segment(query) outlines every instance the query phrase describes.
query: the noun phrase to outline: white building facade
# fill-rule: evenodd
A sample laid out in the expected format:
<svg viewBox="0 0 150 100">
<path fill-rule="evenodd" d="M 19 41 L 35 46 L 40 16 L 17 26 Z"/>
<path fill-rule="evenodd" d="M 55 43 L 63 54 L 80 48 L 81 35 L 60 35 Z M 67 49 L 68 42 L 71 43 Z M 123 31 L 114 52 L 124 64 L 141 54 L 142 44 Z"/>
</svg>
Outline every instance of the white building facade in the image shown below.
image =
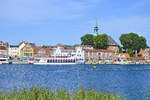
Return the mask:
<svg viewBox="0 0 150 100">
<path fill-rule="evenodd" d="M 85 60 L 84 49 L 93 49 L 93 47 L 88 45 L 77 45 L 73 47 L 69 48 L 66 48 L 60 45 L 56 45 L 56 47 L 51 48 L 52 52 L 52 57 L 51 55 L 50 60 L 59 60 L 57 61 L 62 60 L 68 60 L 75 61 L 84 62 Z"/>
<path fill-rule="evenodd" d="M 8 51 L 9 56 L 15 58 L 13 57 L 18 57 L 19 55 L 19 46 L 15 45 L 10 45 Z"/>
</svg>

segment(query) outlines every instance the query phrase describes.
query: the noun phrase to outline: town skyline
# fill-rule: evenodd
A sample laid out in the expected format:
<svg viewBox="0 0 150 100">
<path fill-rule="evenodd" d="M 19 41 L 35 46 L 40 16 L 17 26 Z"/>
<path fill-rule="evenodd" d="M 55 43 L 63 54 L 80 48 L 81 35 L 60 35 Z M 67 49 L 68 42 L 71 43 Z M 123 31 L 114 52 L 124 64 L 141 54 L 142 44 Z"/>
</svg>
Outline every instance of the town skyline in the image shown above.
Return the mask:
<svg viewBox="0 0 150 100">
<path fill-rule="evenodd" d="M 6 1 L 0 1 L 0 33 L 2 41 L 7 41 L 13 45 L 17 44 L 22 41 L 32 42 L 38 45 L 54 45 L 58 43 L 67 44 L 80 44 L 80 37 L 87 33 L 93 33 L 93 28 L 95 24 L 95 20 L 98 19 L 99 27 L 100 28 L 99 33 L 106 33 L 109 35 L 120 44 L 119 39 L 122 33 L 127 33 L 134 32 L 146 37 L 148 46 L 150 44 L 150 40 L 148 37 L 150 32 L 149 28 L 150 24 L 150 16 L 149 12 L 150 6 L 149 8 L 150 1 L 146 0 L 136 0 L 128 1 L 130 0 L 123 1 L 115 0 L 117 1 L 99 0 L 85 0 L 87 1 L 81 0 L 77 1 L 73 0 L 64 0 L 66 1 L 54 0 L 49 1 L 47 0 L 43 1 L 37 0 L 21 0 L 23 1 L 16 0 L 10 1 L 4 0 Z"/>
</svg>

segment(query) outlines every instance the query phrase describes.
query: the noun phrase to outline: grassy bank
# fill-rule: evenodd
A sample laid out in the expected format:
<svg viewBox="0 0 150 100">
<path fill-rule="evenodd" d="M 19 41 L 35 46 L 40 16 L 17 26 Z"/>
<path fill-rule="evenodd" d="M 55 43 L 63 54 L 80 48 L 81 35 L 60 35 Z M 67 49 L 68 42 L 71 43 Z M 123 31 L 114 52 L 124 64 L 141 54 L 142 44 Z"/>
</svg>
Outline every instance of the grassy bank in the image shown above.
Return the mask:
<svg viewBox="0 0 150 100">
<path fill-rule="evenodd" d="M 0 100 L 126 100 L 124 99 L 120 96 L 120 95 L 107 92 L 99 92 L 95 90 L 92 89 L 88 91 L 85 91 L 84 88 L 81 88 L 71 93 L 69 92 L 65 89 L 57 89 L 57 91 L 51 91 L 50 89 L 44 88 L 36 88 L 34 87 L 30 89 L 25 89 L 25 88 L 20 90 L 16 90 L 16 89 L 12 91 L 8 92 L 1 92 L 0 95 Z"/>
</svg>

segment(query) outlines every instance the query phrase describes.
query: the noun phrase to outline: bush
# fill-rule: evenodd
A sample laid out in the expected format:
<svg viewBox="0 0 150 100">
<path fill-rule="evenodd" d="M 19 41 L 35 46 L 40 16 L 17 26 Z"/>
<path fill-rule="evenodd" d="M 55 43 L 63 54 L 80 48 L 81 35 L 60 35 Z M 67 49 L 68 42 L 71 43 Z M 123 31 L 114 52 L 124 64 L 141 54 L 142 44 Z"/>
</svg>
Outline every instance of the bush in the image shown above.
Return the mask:
<svg viewBox="0 0 150 100">
<path fill-rule="evenodd" d="M 58 89 L 55 91 L 51 91 L 50 89 L 46 88 L 39 88 L 33 87 L 29 89 L 24 88 L 19 90 L 15 89 L 13 91 L 7 92 L 1 92 L 0 95 L 0 100 L 123 100 L 125 99 L 120 96 L 120 95 L 107 92 L 99 92 L 93 89 L 92 89 L 88 91 L 84 91 L 86 90 L 82 87 L 78 90 L 75 91 L 71 93 L 69 92 L 65 89 Z"/>
</svg>

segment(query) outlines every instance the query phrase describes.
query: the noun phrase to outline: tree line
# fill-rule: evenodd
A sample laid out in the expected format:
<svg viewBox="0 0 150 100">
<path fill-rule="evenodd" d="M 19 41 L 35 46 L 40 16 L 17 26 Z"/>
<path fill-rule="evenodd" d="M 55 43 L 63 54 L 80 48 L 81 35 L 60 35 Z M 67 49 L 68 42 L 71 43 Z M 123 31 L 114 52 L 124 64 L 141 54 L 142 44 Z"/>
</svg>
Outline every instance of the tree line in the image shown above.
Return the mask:
<svg viewBox="0 0 150 100">
<path fill-rule="evenodd" d="M 141 36 L 140 36 L 136 33 L 130 32 L 132 33 L 126 33 L 121 35 L 119 39 L 122 46 L 119 46 L 120 50 L 119 52 L 126 52 L 130 54 L 130 56 L 135 56 L 135 52 L 138 51 L 136 52 L 140 52 L 141 49 L 144 49 L 148 47 L 147 45 L 147 41 L 145 37 Z M 94 47 L 96 49 L 107 49 L 107 48 L 109 45 L 109 39 L 107 34 L 97 34 L 97 36 L 95 36 L 92 34 L 86 34 L 80 38 L 81 40 L 81 44 L 84 45 L 90 45 Z"/>
</svg>

